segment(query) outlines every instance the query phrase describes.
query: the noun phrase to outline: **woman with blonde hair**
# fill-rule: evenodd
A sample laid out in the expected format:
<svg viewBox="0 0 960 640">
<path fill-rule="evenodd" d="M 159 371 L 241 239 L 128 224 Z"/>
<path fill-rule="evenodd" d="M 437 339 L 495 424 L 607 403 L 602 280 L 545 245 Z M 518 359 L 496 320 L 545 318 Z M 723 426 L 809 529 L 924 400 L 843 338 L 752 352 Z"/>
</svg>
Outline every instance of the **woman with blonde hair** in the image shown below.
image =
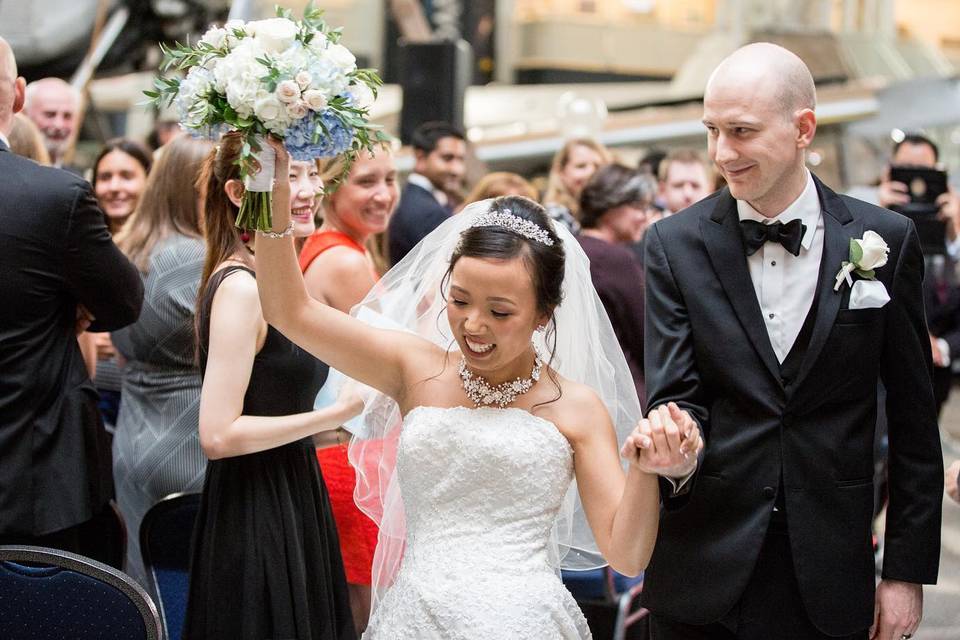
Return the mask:
<svg viewBox="0 0 960 640">
<path fill-rule="evenodd" d="M 542 201 L 549 216 L 554 220 L 563 224 L 575 235 L 579 230 L 580 206 L 579 202 L 580 194 L 587 182 L 599 167 L 611 163 L 614 158 L 610 151 L 600 143 L 588 138 L 579 138 L 568 140 L 555 155 L 552 162 L 546 192 Z"/>
<path fill-rule="evenodd" d="M 43 141 L 42 134 L 35 124 L 27 117 L 20 112 L 13 115 L 13 125 L 9 136 L 10 150 L 17 155 L 31 159 L 39 164 L 48 166 L 52 163 Z"/>
<path fill-rule="evenodd" d="M 200 381 L 194 358 L 194 311 L 205 254 L 198 195 L 193 184 L 212 143 L 181 135 L 168 145 L 150 173 L 134 214 L 116 237 L 117 244 L 139 270 L 144 281 L 145 300 L 138 322 L 111 334 L 113 344 L 125 362 L 122 372 L 121 400 L 113 443 L 113 463 L 117 502 L 129 530 L 125 571 L 146 585 L 137 532 L 143 517 L 153 504 L 168 494 L 200 490 L 205 464 L 197 434 Z"/>
<path fill-rule="evenodd" d="M 346 313 L 366 296 L 380 276 L 371 247 L 376 236 L 384 232 L 399 201 L 399 190 L 394 159 L 389 147 L 382 147 L 373 153 L 361 152 L 350 167 L 349 172 L 322 204 L 323 223 L 317 232 L 309 238 L 299 253 L 299 262 L 308 291 L 313 298 Z M 353 499 L 356 480 L 355 473 L 347 458 L 347 447 L 343 446 L 318 449 L 317 456 L 330 497 L 333 514 L 337 524 L 355 626 L 358 634 L 365 630 L 370 611 L 371 570 L 378 533 L 375 523 L 358 509 Z M 324 175 L 326 182 L 341 178 L 344 168 L 343 158 L 339 158 L 327 164 Z M 335 383 L 331 382 L 322 389 L 316 400 L 315 408 L 327 406 L 335 400 Z"/>
<path fill-rule="evenodd" d="M 508 172 L 492 172 L 480 179 L 466 197 L 460 208 L 461 209 L 474 202 L 507 195 L 522 196 L 535 201 L 538 200 L 538 194 L 535 188 L 524 178 L 516 173 Z"/>
</svg>

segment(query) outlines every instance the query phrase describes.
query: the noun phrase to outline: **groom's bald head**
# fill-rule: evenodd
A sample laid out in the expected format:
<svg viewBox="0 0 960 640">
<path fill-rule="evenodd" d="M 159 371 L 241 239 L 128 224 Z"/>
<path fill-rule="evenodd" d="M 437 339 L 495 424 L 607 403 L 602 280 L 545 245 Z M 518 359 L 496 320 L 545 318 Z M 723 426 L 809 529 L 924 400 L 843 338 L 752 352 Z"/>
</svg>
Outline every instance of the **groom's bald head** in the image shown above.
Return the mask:
<svg viewBox="0 0 960 640">
<path fill-rule="evenodd" d="M 758 93 L 770 96 L 775 100 L 780 111 L 788 117 L 799 110 L 806 109 L 814 110 L 816 105 L 816 95 L 813 77 L 805 63 L 797 56 L 785 48 L 769 43 L 753 43 L 740 48 L 723 60 L 710 76 L 705 93 L 705 99 L 714 93 L 736 87 L 752 90 L 761 89 Z"/>
</svg>

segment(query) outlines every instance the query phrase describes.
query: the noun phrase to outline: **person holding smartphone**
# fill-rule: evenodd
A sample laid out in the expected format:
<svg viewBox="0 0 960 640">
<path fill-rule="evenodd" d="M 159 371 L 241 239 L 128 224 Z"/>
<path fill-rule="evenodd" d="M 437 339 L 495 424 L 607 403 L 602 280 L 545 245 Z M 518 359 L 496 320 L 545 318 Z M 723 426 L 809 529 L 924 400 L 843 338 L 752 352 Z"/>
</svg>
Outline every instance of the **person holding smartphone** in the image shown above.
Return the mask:
<svg viewBox="0 0 960 640">
<path fill-rule="evenodd" d="M 960 356 L 960 285 L 956 273 L 957 261 L 960 257 L 960 197 L 949 187 L 935 199 L 937 219 L 945 222 L 944 236 L 945 252 L 925 245 L 925 267 L 924 294 L 933 360 L 935 367 L 933 380 L 938 413 L 948 397 L 952 380 L 951 362 Z M 906 183 L 890 179 L 892 174 L 896 174 L 898 168 L 938 168 L 939 149 L 933 141 L 922 135 L 910 134 L 894 145 L 891 164 L 885 171 L 878 190 L 879 205 L 899 211 L 911 203 L 910 187 Z"/>
<path fill-rule="evenodd" d="M 909 134 L 894 145 L 891 163 L 886 169 L 879 185 L 878 198 L 880 206 L 896 210 L 911 203 L 910 187 L 906 183 L 891 179 L 891 169 L 895 167 L 930 168 L 937 168 L 939 160 L 939 149 L 933 141 L 923 135 Z M 960 257 L 960 198 L 955 191 L 949 188 L 934 200 L 938 210 L 937 218 L 946 222 L 945 234 L 948 254 L 955 260 Z"/>
</svg>

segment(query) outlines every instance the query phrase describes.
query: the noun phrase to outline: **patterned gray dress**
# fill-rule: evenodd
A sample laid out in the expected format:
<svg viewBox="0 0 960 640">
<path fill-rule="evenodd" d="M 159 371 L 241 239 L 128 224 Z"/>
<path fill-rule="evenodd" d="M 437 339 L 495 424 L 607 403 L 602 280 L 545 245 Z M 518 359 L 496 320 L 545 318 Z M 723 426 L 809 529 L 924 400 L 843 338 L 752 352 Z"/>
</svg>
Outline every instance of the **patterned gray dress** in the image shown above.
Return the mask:
<svg viewBox="0 0 960 640">
<path fill-rule="evenodd" d="M 128 528 L 126 572 L 142 583 L 146 582 L 139 546 L 139 527 L 145 513 L 160 499 L 172 493 L 202 490 L 206 460 L 199 443 L 198 417 L 201 382 L 195 359 L 194 315 L 205 250 L 203 240 L 177 235 L 158 245 L 150 259 L 148 273 L 144 274 L 145 294 L 141 315 L 136 323 L 111 334 L 115 346 L 127 361 L 123 371 L 122 397 L 113 445 L 113 464 L 117 501 Z"/>
</svg>

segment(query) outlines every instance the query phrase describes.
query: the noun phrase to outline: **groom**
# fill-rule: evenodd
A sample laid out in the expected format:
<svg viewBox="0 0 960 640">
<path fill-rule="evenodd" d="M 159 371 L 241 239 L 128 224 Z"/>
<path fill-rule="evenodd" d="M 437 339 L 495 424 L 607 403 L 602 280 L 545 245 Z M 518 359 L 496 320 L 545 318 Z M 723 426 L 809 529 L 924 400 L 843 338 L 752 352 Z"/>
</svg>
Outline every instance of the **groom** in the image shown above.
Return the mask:
<svg viewBox="0 0 960 640">
<path fill-rule="evenodd" d="M 931 357 L 922 301 L 923 260 L 914 225 L 906 218 L 833 192 L 804 167 L 804 154 L 816 131 L 814 82 L 805 64 L 791 52 L 771 44 L 752 44 L 738 50 L 720 64 L 708 82 L 703 103 L 709 154 L 730 186 L 677 215 L 660 221 L 648 231 L 646 243 L 646 377 L 650 409 L 673 400 L 695 417 L 707 441 L 696 472 L 676 489 L 666 486 L 660 534 L 647 573 L 642 603 L 651 610 L 652 639 L 731 638 L 766 640 L 874 637 L 899 640 L 915 633 L 922 612 L 922 584 L 936 582 L 940 547 L 942 462 L 931 380 Z M 871 541 L 873 450 L 878 380 L 886 384 L 890 447 L 890 484 L 882 579 L 877 590 Z M 836 278 L 851 257 L 860 271 Z M 864 239 L 864 250 L 850 250 L 853 239 Z"/>
</svg>

